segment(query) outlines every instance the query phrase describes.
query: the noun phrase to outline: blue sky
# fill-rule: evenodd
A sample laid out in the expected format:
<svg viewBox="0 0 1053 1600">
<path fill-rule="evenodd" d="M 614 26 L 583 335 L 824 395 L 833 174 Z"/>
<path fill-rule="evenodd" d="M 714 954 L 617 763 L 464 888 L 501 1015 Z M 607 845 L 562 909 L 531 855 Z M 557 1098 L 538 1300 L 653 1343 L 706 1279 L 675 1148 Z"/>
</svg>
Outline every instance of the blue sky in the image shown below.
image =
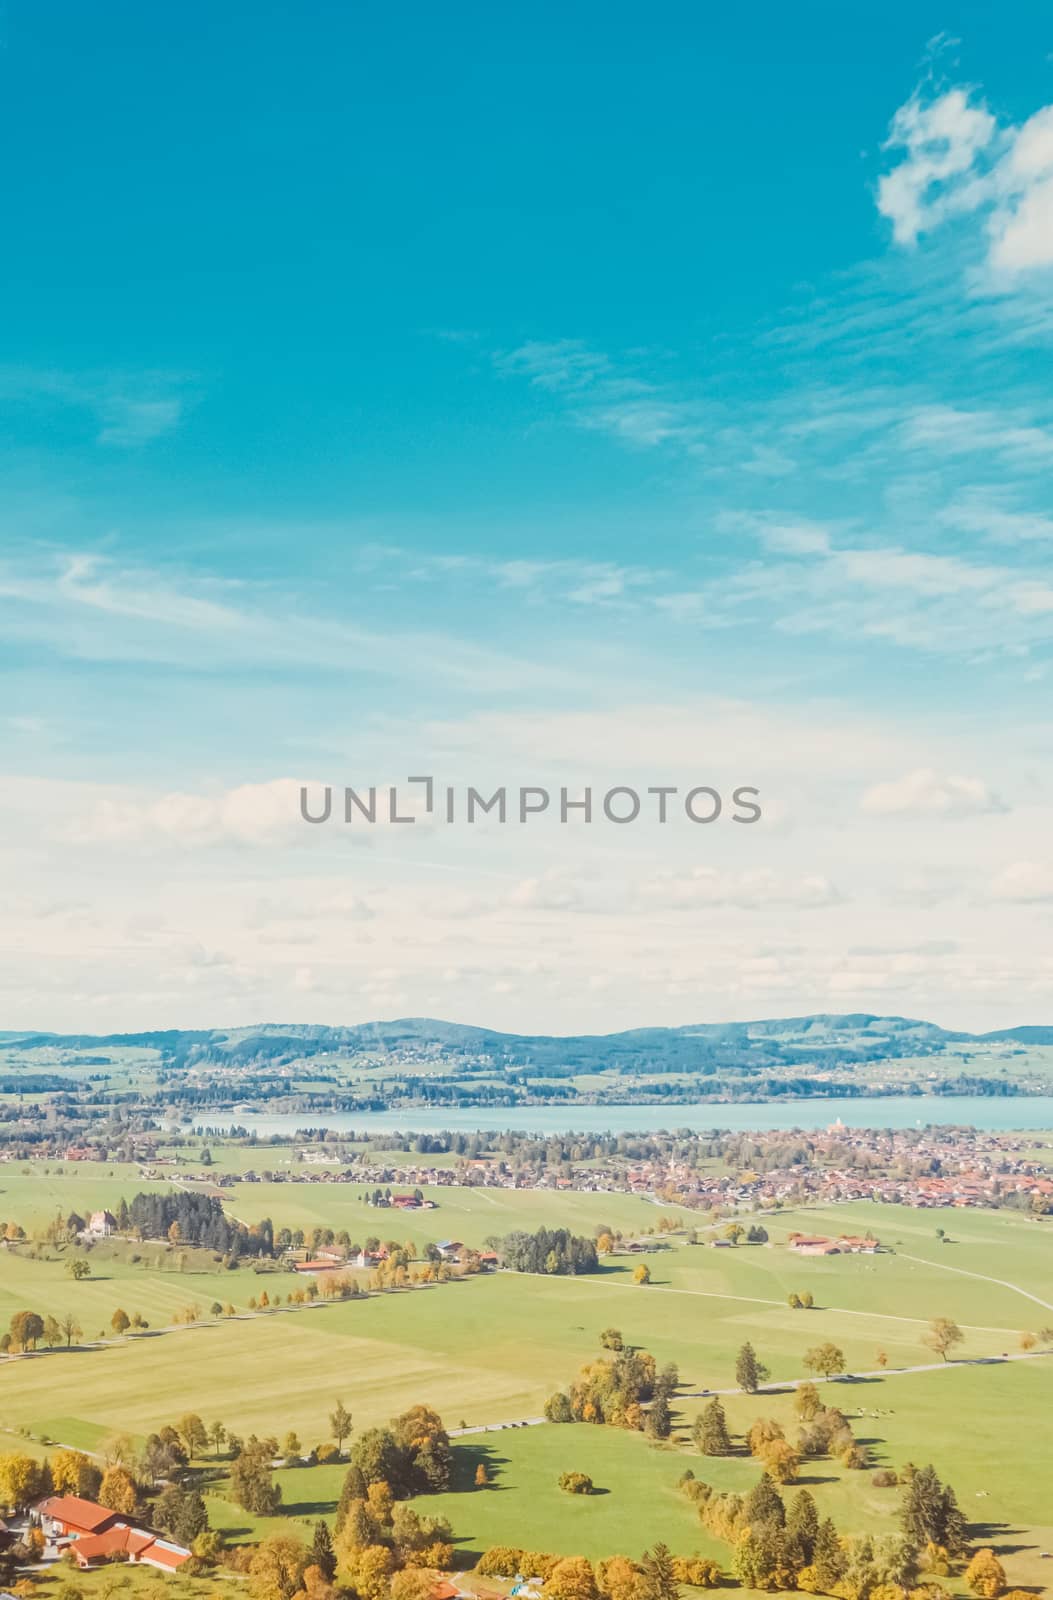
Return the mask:
<svg viewBox="0 0 1053 1600">
<path fill-rule="evenodd" d="M 0 38 L 6 126 L 6 342 L 0 368 L 0 663 L 5 756 L 6 1026 L 109 1028 L 429 1012 L 515 1028 L 566 1030 L 832 1009 L 904 1010 L 975 1026 L 1042 1017 L 1052 975 L 1048 664 L 1052 635 L 1053 29 L 1039 4 L 883 6 L 879 21 L 831 4 L 717 13 L 695 6 L 406 9 L 395 15 L 349 5 L 151 8 L 11 5 Z M 390 783 L 416 770 L 462 784 L 758 783 L 766 818 L 758 829 L 391 829 L 368 838 L 303 829 L 294 812 L 299 783 Z"/>
</svg>

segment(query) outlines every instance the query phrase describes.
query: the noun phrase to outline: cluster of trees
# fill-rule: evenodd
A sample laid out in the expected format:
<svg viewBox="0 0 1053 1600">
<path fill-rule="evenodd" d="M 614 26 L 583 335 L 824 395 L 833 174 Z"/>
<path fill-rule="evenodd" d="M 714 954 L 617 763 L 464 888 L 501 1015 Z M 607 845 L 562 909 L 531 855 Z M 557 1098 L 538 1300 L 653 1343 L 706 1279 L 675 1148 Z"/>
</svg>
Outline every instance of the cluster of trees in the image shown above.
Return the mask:
<svg viewBox="0 0 1053 1600">
<path fill-rule="evenodd" d="M 935 1579 L 950 1574 L 969 1554 L 968 1529 L 952 1488 L 941 1481 L 931 1465 L 919 1470 L 908 1464 L 897 1477 L 904 1486 L 899 1535 L 882 1539 L 841 1537 L 831 1519 L 820 1519 L 813 1497 L 803 1488 L 786 1504 L 771 1470 L 766 1470 L 748 1494 L 719 1493 L 688 1472 L 681 1481 L 681 1489 L 696 1506 L 705 1529 L 733 1546 L 733 1573 L 745 1587 L 832 1595 L 838 1600 L 947 1600 L 947 1593 Z M 965 1573 L 965 1581 L 978 1600 L 997 1600 L 1005 1591 L 1005 1572 L 992 1550 L 976 1551 Z M 720 1420 L 711 1415 L 711 1428 Z M 763 1423 L 762 1431 L 777 1426 Z"/>
<path fill-rule="evenodd" d="M 856 1469 L 867 1467 L 868 1461 L 865 1449 L 855 1440 L 849 1421 L 837 1407 L 824 1405 L 814 1384 L 807 1382 L 798 1387 L 794 1399 L 794 1410 L 801 1425 L 794 1444 L 789 1441 L 781 1424 L 773 1419 L 756 1418 L 746 1436 L 747 1447 L 775 1481 L 784 1484 L 795 1482 L 801 1461 L 810 1457 L 826 1456 L 839 1459 L 844 1466 Z M 693 1439 L 700 1452 L 711 1457 L 732 1454 L 733 1446 L 725 1412 L 719 1397 L 713 1396 L 696 1419 L 693 1429 Z"/>
<path fill-rule="evenodd" d="M 127 1229 L 146 1239 L 164 1239 L 174 1244 L 184 1243 L 203 1247 L 233 1258 L 243 1255 L 274 1256 L 274 1230 L 268 1218 L 248 1229 L 225 1215 L 221 1202 L 213 1196 L 181 1190 L 163 1193 L 137 1193 L 127 1207 Z"/>
<path fill-rule="evenodd" d="M 510 1578 L 520 1574 L 543 1582 L 546 1600 L 678 1600 L 682 1583 L 701 1588 L 714 1587 L 723 1580 L 718 1564 L 700 1556 L 674 1557 L 664 1543 L 657 1543 L 636 1562 L 618 1554 L 594 1565 L 582 1557 L 567 1557 L 515 1547 L 493 1546 L 484 1553 L 476 1569 L 483 1576 Z"/>
<path fill-rule="evenodd" d="M 452 1474 L 452 1458 L 448 1434 L 438 1414 L 428 1406 L 418 1405 L 397 1416 L 388 1427 L 368 1429 L 356 1439 L 350 1450 L 349 1465 L 337 1510 L 337 1528 L 341 1528 L 351 1503 L 365 1500 L 372 1484 L 385 1484 L 396 1501 L 426 1492 L 441 1492 L 449 1488 Z M 329 1419 L 336 1433 L 338 1412 Z"/>
<path fill-rule="evenodd" d="M 514 1231 L 497 1242 L 497 1248 L 505 1267 L 515 1271 L 553 1275 L 573 1275 L 598 1271 L 599 1264 L 595 1240 L 571 1234 L 569 1230 L 540 1228 L 534 1232 Z"/>
<path fill-rule="evenodd" d="M 607 1329 L 601 1337 L 612 1354 L 586 1364 L 568 1392 L 557 1391 L 545 1405 L 545 1418 L 552 1422 L 582 1421 L 647 1432 L 652 1438 L 667 1438 L 672 1430 L 670 1402 L 679 1384 L 679 1374 L 675 1364 L 670 1364 L 658 1371 L 654 1356 L 647 1351 L 623 1345 L 617 1330 Z M 610 1342 L 612 1336 L 617 1339 L 617 1346 Z"/>
<path fill-rule="evenodd" d="M 452 1532 L 446 1519 L 422 1515 L 403 1501 L 397 1501 L 388 1483 L 378 1480 L 368 1485 L 364 1497 L 351 1499 L 339 1526 L 334 1547 L 341 1567 L 360 1597 L 370 1593 L 376 1584 L 389 1580 L 397 1570 L 409 1569 L 449 1570 L 453 1560 Z"/>
<path fill-rule="evenodd" d="M 733 1545 L 733 1573 L 745 1587 L 772 1590 L 795 1590 L 839 1596 L 841 1600 L 870 1600 L 877 1590 L 892 1586 L 879 1600 L 905 1600 L 917 1577 L 917 1564 L 912 1546 L 903 1538 L 878 1544 L 868 1539 L 853 1543 L 840 1538 L 831 1519 L 820 1520 L 814 1500 L 807 1490 L 799 1490 L 788 1507 L 771 1476 L 766 1471 L 748 1494 L 719 1494 L 689 1473 L 682 1481 L 682 1488 L 699 1509 L 700 1519 L 709 1532 Z M 929 1600 L 920 1594 L 914 1600 Z"/>
</svg>

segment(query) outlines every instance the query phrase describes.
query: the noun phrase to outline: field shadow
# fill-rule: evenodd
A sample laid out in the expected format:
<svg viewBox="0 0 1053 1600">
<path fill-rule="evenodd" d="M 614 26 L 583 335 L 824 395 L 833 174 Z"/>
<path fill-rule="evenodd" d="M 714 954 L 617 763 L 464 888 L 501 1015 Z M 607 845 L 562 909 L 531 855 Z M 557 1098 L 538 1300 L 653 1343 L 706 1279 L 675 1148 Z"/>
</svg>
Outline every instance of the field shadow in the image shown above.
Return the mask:
<svg viewBox="0 0 1053 1600">
<path fill-rule="evenodd" d="M 1032 1540 L 1028 1541 L 1024 1535 L 1026 1531 L 1003 1522 L 969 1520 L 969 1534 L 979 1545 L 991 1547 L 999 1557 L 1008 1556 L 1036 1550 L 1039 1546 Z"/>
<path fill-rule="evenodd" d="M 509 1464 L 509 1459 L 498 1452 L 494 1446 L 486 1443 L 473 1441 L 472 1443 L 456 1443 L 452 1449 L 451 1491 L 457 1493 L 490 1492 L 506 1492 L 507 1486 L 499 1482 L 504 1470 Z M 480 1465 L 486 1468 L 487 1480 L 485 1485 L 476 1484 L 476 1476 Z"/>
</svg>

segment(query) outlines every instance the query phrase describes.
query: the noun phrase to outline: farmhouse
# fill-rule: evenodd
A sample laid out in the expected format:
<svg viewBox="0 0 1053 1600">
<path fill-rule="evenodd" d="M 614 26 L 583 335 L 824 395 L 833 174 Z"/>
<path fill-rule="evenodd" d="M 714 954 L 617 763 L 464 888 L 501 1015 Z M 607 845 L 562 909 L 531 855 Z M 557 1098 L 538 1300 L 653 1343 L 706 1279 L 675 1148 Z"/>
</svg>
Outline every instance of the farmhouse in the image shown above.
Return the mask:
<svg viewBox="0 0 1053 1600">
<path fill-rule="evenodd" d="M 789 1248 L 796 1253 L 803 1255 L 823 1256 L 834 1255 L 840 1253 L 840 1246 L 832 1239 L 825 1236 L 791 1233 L 789 1237 Z"/>
<path fill-rule="evenodd" d="M 87 1234 L 96 1237 L 108 1237 L 116 1231 L 117 1221 L 113 1214 L 107 1210 L 102 1210 L 91 1213 L 86 1230 Z"/>
<path fill-rule="evenodd" d="M 879 1249 L 879 1241 L 871 1236 L 866 1237 L 842 1235 L 835 1239 L 825 1236 L 804 1234 L 796 1232 L 789 1234 L 788 1244 L 790 1249 L 799 1254 L 806 1255 L 829 1256 L 837 1254 L 875 1254 Z"/>
<path fill-rule="evenodd" d="M 86 1569 L 99 1562 L 107 1562 L 123 1557 L 133 1564 L 147 1564 L 162 1570 L 177 1571 L 192 1556 L 189 1550 L 151 1532 L 131 1525 L 109 1509 L 77 1496 L 52 1496 L 37 1507 L 45 1536 L 60 1550 L 67 1550 L 80 1569 Z"/>
</svg>

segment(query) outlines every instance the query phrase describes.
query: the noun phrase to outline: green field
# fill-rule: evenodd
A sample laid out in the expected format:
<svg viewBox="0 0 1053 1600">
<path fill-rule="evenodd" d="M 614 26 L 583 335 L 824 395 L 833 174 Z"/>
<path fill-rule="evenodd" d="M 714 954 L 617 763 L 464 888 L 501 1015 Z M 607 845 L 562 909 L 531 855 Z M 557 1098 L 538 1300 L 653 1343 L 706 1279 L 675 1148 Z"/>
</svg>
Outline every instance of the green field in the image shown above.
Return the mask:
<svg viewBox="0 0 1053 1600">
<path fill-rule="evenodd" d="M 634 1256 L 615 1256 L 599 1274 L 571 1279 L 498 1274 L 347 1302 L 249 1315 L 249 1295 L 294 1287 L 293 1275 L 219 1270 L 205 1252 L 169 1253 L 164 1271 L 115 1245 L 92 1251 L 93 1277 L 75 1284 L 61 1259 L 34 1259 L 25 1248 L 0 1251 L 0 1325 L 19 1309 L 75 1313 L 89 1337 L 106 1328 L 117 1304 L 150 1320 L 151 1334 L 94 1350 L 46 1353 L 0 1363 L 0 1425 L 94 1450 L 118 1431 L 140 1437 L 191 1408 L 244 1434 L 296 1430 L 306 1446 L 325 1441 L 333 1402 L 342 1397 L 360 1430 L 420 1401 L 436 1406 L 451 1428 L 527 1420 L 597 1352 L 599 1329 L 617 1325 L 626 1339 L 680 1365 L 683 1391 L 732 1387 L 735 1353 L 748 1338 L 777 1381 L 801 1376 L 805 1349 L 828 1338 L 843 1347 L 850 1372 L 871 1373 L 882 1351 L 889 1365 L 883 1377 L 832 1386 L 878 1465 L 932 1462 L 955 1483 L 967 1515 L 990 1526 L 1017 1584 L 1041 1585 L 1047 1576 L 1040 1552 L 1053 1546 L 1050 1509 L 1053 1467 L 1034 1430 L 1053 1400 L 1053 1355 L 981 1364 L 1005 1351 L 1018 1355 L 1020 1333 L 1053 1324 L 1050 1264 L 1051 1228 L 1011 1212 L 929 1213 L 874 1204 L 768 1215 L 769 1245 L 719 1249 L 681 1237 L 648 1258 L 653 1283 L 633 1285 Z M 457 1441 L 457 1487 L 428 1506 L 451 1517 L 462 1559 L 496 1541 L 591 1554 L 636 1553 L 659 1536 L 683 1554 L 697 1549 L 727 1563 L 728 1551 L 706 1536 L 674 1484 L 686 1465 L 724 1489 L 750 1485 L 758 1469 L 747 1456 L 700 1460 L 686 1441 L 701 1400 L 685 1393 L 677 1402 L 677 1439 L 662 1448 L 620 1431 L 575 1425 L 510 1428 Z M 481 1239 L 516 1227 L 565 1224 L 588 1234 L 601 1224 L 640 1235 L 656 1225 L 661 1209 L 627 1195 L 440 1188 L 437 1211 L 409 1216 L 365 1207 L 355 1185 L 250 1185 L 234 1190 L 228 1208 L 248 1220 L 269 1214 L 277 1224 L 347 1226 L 354 1236 Z M 898 1496 L 872 1486 L 870 1472 L 852 1472 L 823 1461 L 803 1474 L 844 1532 L 892 1528 Z M 84 1211 L 101 1184 L 135 1192 L 123 1175 L 3 1172 L 11 1215 L 59 1204 Z M 342 1469 L 329 1467 L 282 1473 L 288 1516 L 310 1519 L 333 1508 Z M 797 1257 L 784 1243 L 790 1229 L 873 1233 L 888 1249 L 877 1256 Z M 955 1317 L 964 1331 L 963 1364 L 910 1372 L 937 1359 L 921 1342 L 930 1318 Z M 743 1432 L 758 1415 L 777 1416 L 792 1434 L 788 1393 L 726 1399 L 732 1429 Z M 207 1306 L 232 1301 L 241 1315 L 209 1326 L 173 1329 L 171 1317 L 192 1301 Z M 213 1521 L 237 1540 L 269 1531 L 222 1498 L 213 1495 Z M 603 1492 L 582 1502 L 560 1494 L 555 1481 L 566 1468 L 588 1471 Z M 816 1309 L 791 1311 L 786 1296 L 808 1289 Z M 491 1467 L 492 1489 L 471 1487 L 479 1459 Z"/>
</svg>

